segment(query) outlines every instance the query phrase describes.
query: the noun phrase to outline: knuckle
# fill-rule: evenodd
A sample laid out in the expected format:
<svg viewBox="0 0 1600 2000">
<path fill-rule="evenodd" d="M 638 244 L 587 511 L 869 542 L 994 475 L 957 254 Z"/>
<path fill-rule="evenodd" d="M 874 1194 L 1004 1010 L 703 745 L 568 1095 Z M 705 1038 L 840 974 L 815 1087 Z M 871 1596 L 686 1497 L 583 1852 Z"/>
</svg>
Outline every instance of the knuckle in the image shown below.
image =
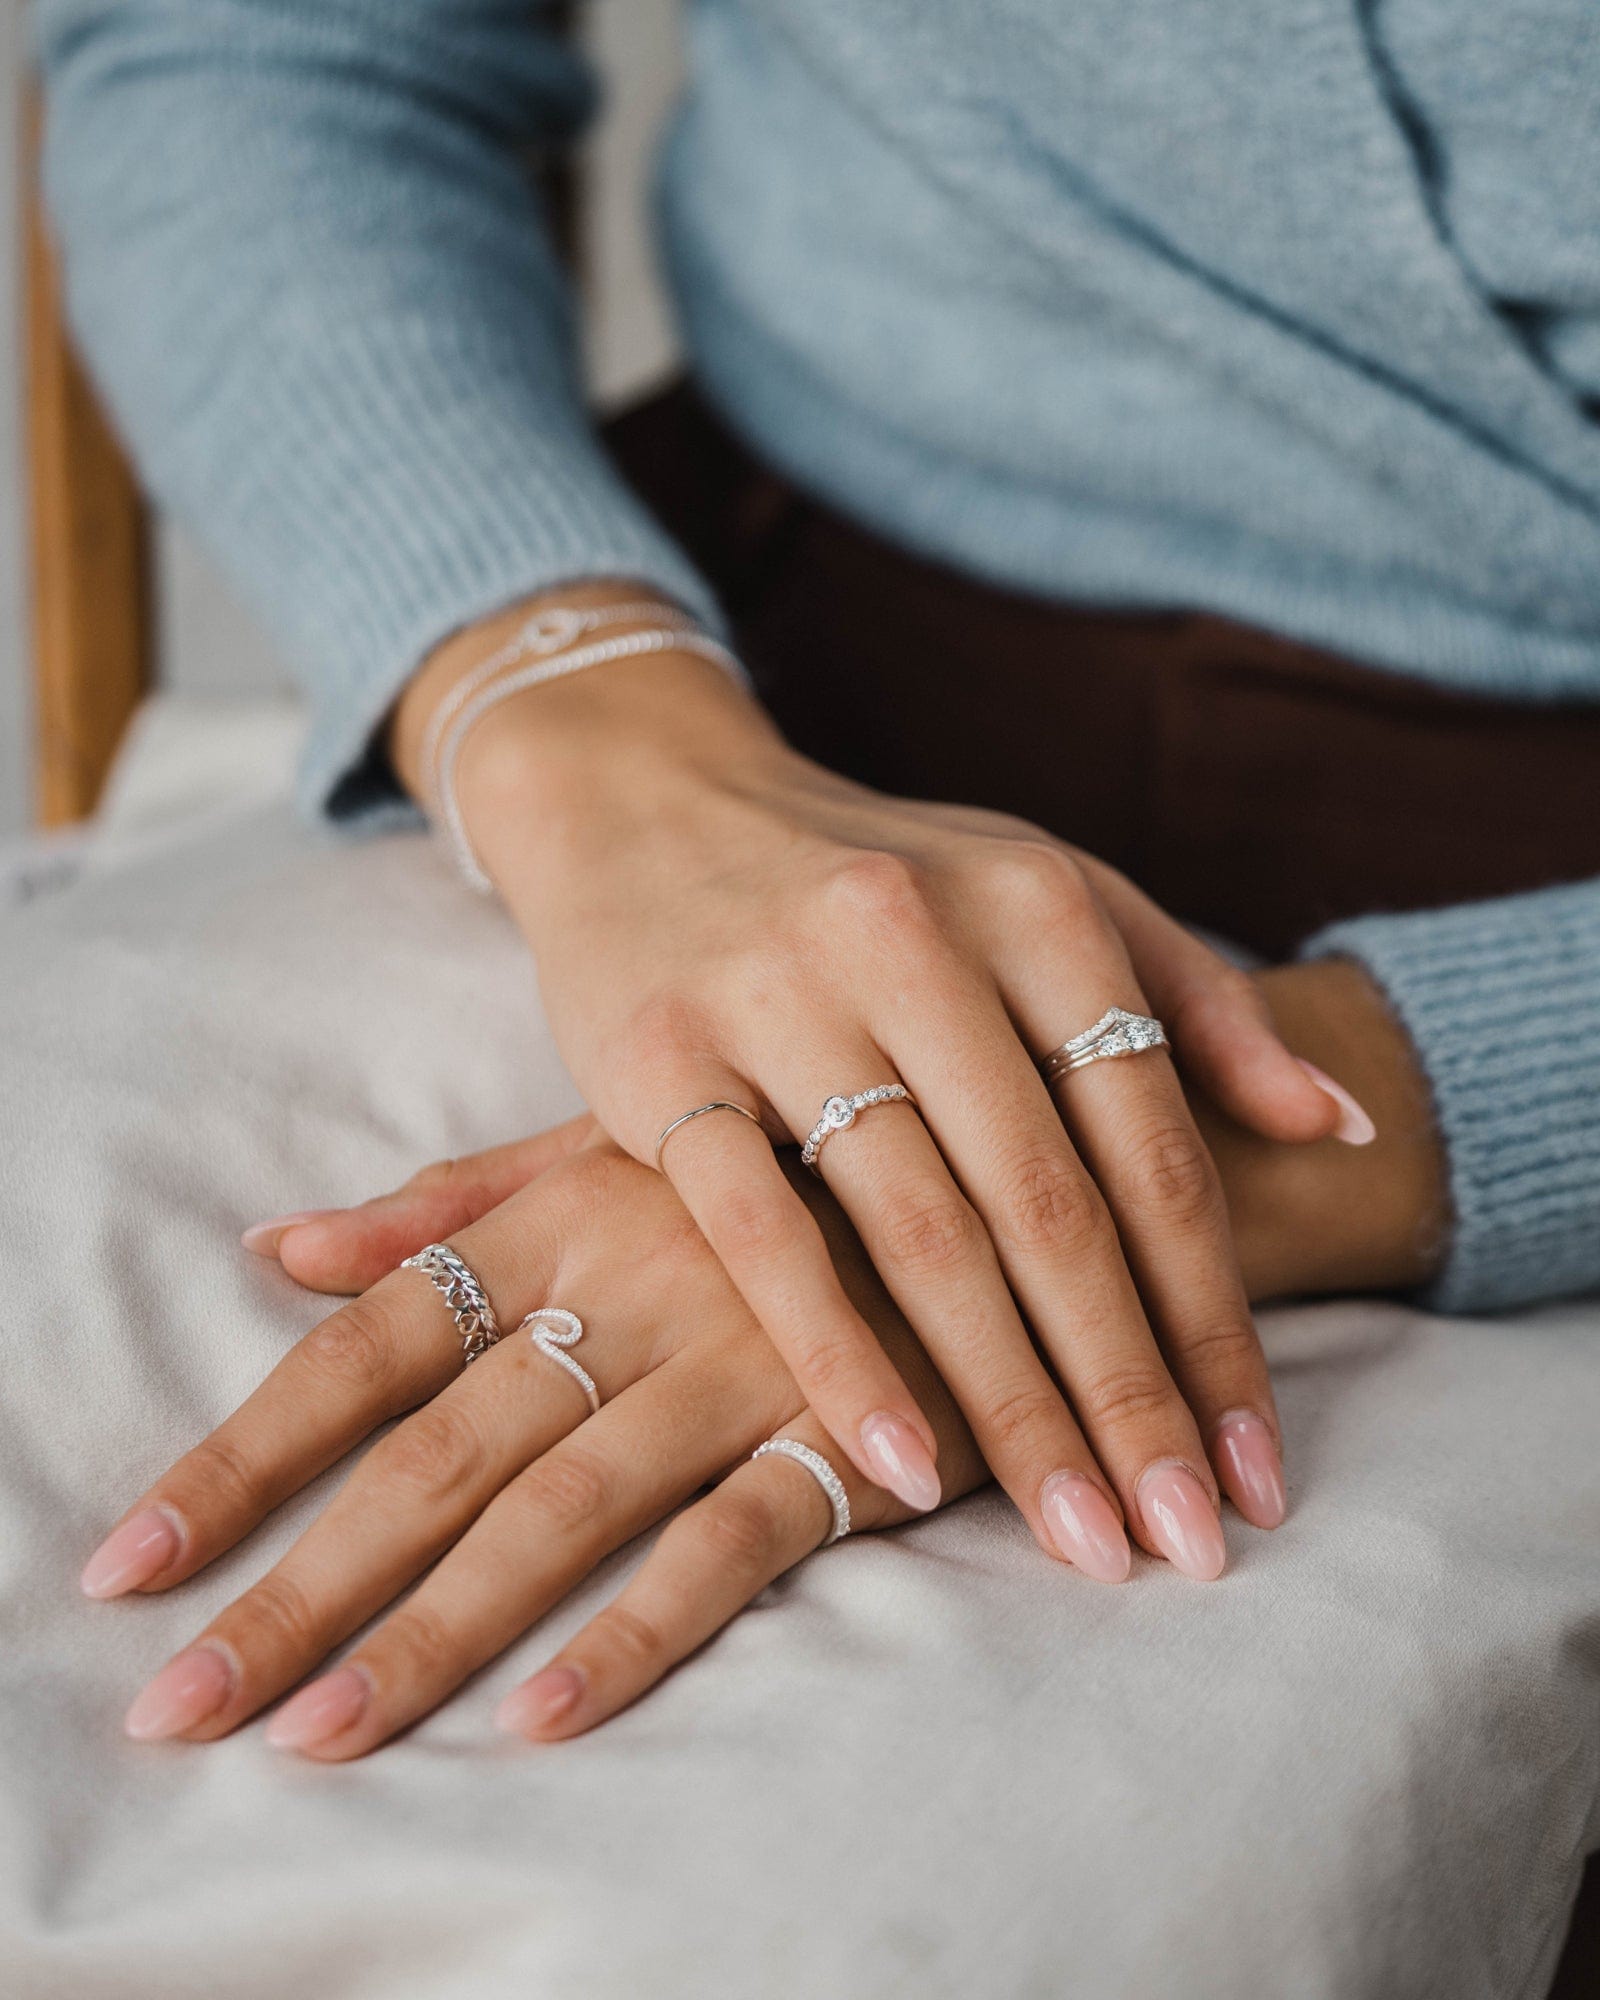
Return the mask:
<svg viewBox="0 0 1600 2000">
<path fill-rule="evenodd" d="M 448 1667 L 458 1648 L 458 1637 L 446 1620 L 424 1598 L 415 1597 L 386 1620 L 374 1649 L 383 1659 L 386 1679 L 410 1681 L 426 1688 Z"/>
<path fill-rule="evenodd" d="M 858 1365 L 853 1343 L 832 1330 L 817 1331 L 807 1330 L 791 1337 L 789 1344 L 789 1358 L 795 1379 L 813 1404 L 831 1407 L 848 1396 Z"/>
<path fill-rule="evenodd" d="M 760 1573 L 769 1566 L 778 1546 L 779 1525 L 771 1504 L 757 1495 L 728 1493 L 708 1503 L 698 1527 L 700 1546 L 719 1568 L 743 1576 Z"/>
<path fill-rule="evenodd" d="M 1088 1174 L 1063 1146 L 1044 1146 L 1022 1153 L 1002 1174 L 1002 1194 L 998 1211 L 998 1228 L 1003 1248 L 1022 1255 L 1078 1254 L 1100 1246 L 1109 1226 L 1109 1212 Z"/>
<path fill-rule="evenodd" d="M 1195 1128 L 1185 1122 L 1166 1123 L 1145 1135 L 1138 1147 L 1134 1194 L 1137 1205 L 1157 1212 L 1171 1225 L 1192 1226 L 1210 1218 L 1220 1206 L 1220 1185 L 1209 1153 Z"/>
<path fill-rule="evenodd" d="M 748 1268 L 767 1264 L 780 1254 L 790 1233 L 786 1204 L 775 1192 L 766 1188 L 749 1187 L 730 1190 L 720 1202 L 709 1233 L 715 1250 L 730 1267 L 742 1266 Z"/>
<path fill-rule="evenodd" d="M 368 1295 L 352 1301 L 306 1335 L 305 1352 L 309 1363 L 342 1385 L 376 1388 L 386 1384 L 392 1371 L 395 1337 L 389 1314 Z"/>
<path fill-rule="evenodd" d="M 609 1648 L 630 1662 L 649 1667 L 666 1657 L 668 1649 L 664 1635 L 656 1624 L 631 1606 L 619 1602 L 611 1604 L 598 1614 L 595 1622 Z"/>
<path fill-rule="evenodd" d="M 977 1214 L 952 1185 L 910 1185 L 887 1194 L 878 1225 L 884 1260 L 912 1275 L 931 1276 L 963 1265 L 977 1253 L 982 1232 Z"/>
<path fill-rule="evenodd" d="M 566 1533 L 578 1533 L 605 1516 L 611 1497 L 612 1481 L 604 1465 L 587 1450 L 571 1444 L 566 1448 L 553 1451 L 522 1475 L 517 1486 L 524 1504 L 543 1521 Z"/>
<path fill-rule="evenodd" d="M 637 1077 L 681 1070 L 685 1053 L 692 1053 L 704 1045 L 705 1033 L 700 1007 L 685 994 L 670 991 L 654 993 L 643 1000 L 629 1018 L 618 1057 L 623 1070 Z"/>
<path fill-rule="evenodd" d="M 1061 1401 L 1047 1385 L 1023 1382 L 997 1395 L 981 1415 L 984 1456 L 1012 1462 L 1037 1455 L 1029 1448 L 1059 1428 L 1062 1412 Z"/>
<path fill-rule="evenodd" d="M 825 901 L 832 917 L 876 931 L 904 933 L 922 929 L 929 915 L 924 889 L 915 866 L 903 856 L 879 849 L 854 853 L 834 869 L 826 884 Z"/>
<path fill-rule="evenodd" d="M 409 1489 L 425 1501 L 437 1502 L 452 1496 L 480 1460 L 481 1443 L 475 1424 L 463 1408 L 442 1400 L 431 1404 L 405 1421 L 373 1452 L 373 1465 L 387 1483 Z"/>
<path fill-rule="evenodd" d="M 1246 1315 L 1230 1312 L 1205 1321 L 1197 1327 L 1184 1330 L 1177 1343 L 1186 1370 L 1211 1377 L 1229 1377 L 1247 1374 L 1265 1374 L 1265 1363 L 1256 1331 Z"/>
<path fill-rule="evenodd" d="M 1152 1368 L 1133 1366 L 1104 1373 L 1090 1385 L 1084 1395 L 1085 1413 L 1093 1424 L 1114 1430 L 1145 1424 L 1169 1410 L 1176 1394 L 1173 1384 L 1163 1372 Z"/>
<path fill-rule="evenodd" d="M 1259 1020 L 1262 1013 L 1261 994 L 1253 975 L 1229 961 L 1216 957 L 1203 974 L 1187 987 L 1171 1008 L 1168 1029 L 1175 1042 L 1181 1043 L 1207 1022 L 1217 1023 L 1217 1016 L 1236 1016 L 1242 1013 Z"/>
<path fill-rule="evenodd" d="M 304 1588 L 286 1571 L 279 1569 L 265 1575 L 236 1607 L 239 1634 L 250 1633 L 258 1643 L 264 1637 L 283 1649 L 297 1654 L 323 1650 L 326 1619 L 318 1613 Z"/>
<path fill-rule="evenodd" d="M 218 1433 L 196 1446 L 181 1463 L 174 1484 L 194 1493 L 202 1503 L 199 1508 L 180 1506 L 180 1511 L 191 1517 L 201 1511 L 206 1518 L 252 1516 L 262 1511 L 269 1498 L 259 1472 L 223 1433 Z"/>
</svg>

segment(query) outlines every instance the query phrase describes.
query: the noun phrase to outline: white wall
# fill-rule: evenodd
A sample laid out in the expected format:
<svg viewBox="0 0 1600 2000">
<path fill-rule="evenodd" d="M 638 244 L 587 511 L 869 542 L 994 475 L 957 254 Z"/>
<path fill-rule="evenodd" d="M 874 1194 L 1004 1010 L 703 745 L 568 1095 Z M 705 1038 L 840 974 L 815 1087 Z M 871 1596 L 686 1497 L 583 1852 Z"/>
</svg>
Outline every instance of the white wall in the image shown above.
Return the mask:
<svg viewBox="0 0 1600 2000">
<path fill-rule="evenodd" d="M 653 136 L 678 81 L 678 0 L 589 0 L 585 31 L 606 84 L 608 108 L 589 150 L 586 253 L 590 376 L 598 400 L 615 403 L 672 367 L 673 340 L 650 267 L 642 195 Z M 29 820 L 28 625 L 23 585 L 17 212 L 18 106 L 28 25 L 14 0 L 0 0 L 0 839 L 23 829 Z M 281 686 L 288 679 L 262 634 L 233 601 L 212 567 L 182 533 L 163 523 L 156 567 L 162 685 L 208 693 Z"/>
</svg>

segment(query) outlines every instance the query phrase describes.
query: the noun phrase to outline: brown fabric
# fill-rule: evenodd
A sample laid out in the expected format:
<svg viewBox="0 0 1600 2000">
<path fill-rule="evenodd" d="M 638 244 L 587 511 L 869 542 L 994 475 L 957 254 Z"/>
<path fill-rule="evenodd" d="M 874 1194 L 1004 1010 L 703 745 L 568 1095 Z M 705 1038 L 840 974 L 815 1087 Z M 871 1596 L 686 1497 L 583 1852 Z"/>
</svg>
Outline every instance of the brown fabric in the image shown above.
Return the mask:
<svg viewBox="0 0 1600 2000">
<path fill-rule="evenodd" d="M 1276 957 L 1326 921 L 1360 913 L 1430 907 L 1600 875 L 1600 705 L 1524 706 L 1455 693 L 1363 667 L 1211 614 L 1112 612 L 1021 597 L 902 551 L 795 488 L 737 443 L 688 385 L 678 384 L 614 422 L 607 434 L 626 475 L 718 587 L 760 691 L 791 740 L 824 763 L 891 792 L 1005 808 L 1118 865 L 1172 912 Z"/>
</svg>

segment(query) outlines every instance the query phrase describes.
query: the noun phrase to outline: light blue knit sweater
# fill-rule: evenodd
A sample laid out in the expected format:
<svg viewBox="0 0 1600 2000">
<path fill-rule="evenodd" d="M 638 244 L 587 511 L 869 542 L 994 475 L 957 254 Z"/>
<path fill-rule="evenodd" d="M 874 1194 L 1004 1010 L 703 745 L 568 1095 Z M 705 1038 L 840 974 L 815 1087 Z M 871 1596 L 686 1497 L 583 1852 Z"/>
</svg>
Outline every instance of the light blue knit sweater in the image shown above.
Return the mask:
<svg viewBox="0 0 1600 2000">
<path fill-rule="evenodd" d="M 692 83 L 665 159 L 661 235 L 688 346 L 708 392 L 773 462 L 880 531 L 981 574 L 1067 599 L 1211 608 L 1401 672 L 1530 701 L 1600 701 L 1600 10 L 1585 0 L 700 0 L 693 13 Z M 383 818 L 393 796 L 368 752 L 373 728 L 422 654 L 452 628 L 531 589 L 598 572 L 647 579 L 715 619 L 704 583 L 608 470 L 584 421 L 565 299 L 522 166 L 527 144 L 570 134 L 588 108 L 585 75 L 524 0 L 38 0 L 49 95 L 48 174 L 79 329 L 151 485 L 216 547 L 304 671 L 316 708 L 306 795 L 334 816 Z M 1600 1285 L 1600 883 L 1430 915 L 1377 914 L 1312 941 L 1370 964 L 1423 1051 L 1450 1154 L 1458 1230 L 1437 1302 L 1472 1309 Z"/>
</svg>

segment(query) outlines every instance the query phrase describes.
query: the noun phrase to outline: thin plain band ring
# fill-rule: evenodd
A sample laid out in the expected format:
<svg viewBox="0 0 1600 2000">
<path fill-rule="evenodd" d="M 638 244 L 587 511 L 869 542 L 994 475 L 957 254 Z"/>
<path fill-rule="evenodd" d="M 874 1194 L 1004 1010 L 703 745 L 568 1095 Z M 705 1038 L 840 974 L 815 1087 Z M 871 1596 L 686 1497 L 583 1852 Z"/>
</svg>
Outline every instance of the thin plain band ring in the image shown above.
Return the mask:
<svg viewBox="0 0 1600 2000">
<path fill-rule="evenodd" d="M 740 1104 L 726 1100 L 713 1100 L 678 1116 L 663 1129 L 655 1144 L 655 1167 L 661 1172 L 662 1151 L 668 1138 L 680 1127 L 707 1114 L 718 1111 L 733 1111 L 755 1123 L 759 1129 L 761 1121 L 757 1115 Z"/>
<path fill-rule="evenodd" d="M 1042 1058 L 1037 1066 L 1047 1085 L 1054 1083 L 1061 1075 L 1102 1060 L 1118 1058 L 1170 1045 L 1160 1020 L 1113 1006 L 1098 1021 Z"/>
<path fill-rule="evenodd" d="M 828 1547 L 851 1532 L 851 1518 L 848 1494 L 837 1472 L 822 1454 L 796 1440 L 780 1437 L 761 1444 L 752 1454 L 752 1462 L 770 1454 L 788 1457 L 808 1471 L 821 1487 L 832 1509 L 833 1519 L 832 1529 L 820 1547 Z"/>
<path fill-rule="evenodd" d="M 422 1271 L 443 1298 L 462 1337 L 464 1368 L 501 1339 L 502 1335 L 492 1306 L 478 1276 L 448 1244 L 434 1243 L 404 1260 L 400 1268 Z"/>
<path fill-rule="evenodd" d="M 802 1144 L 801 1161 L 814 1172 L 819 1172 L 817 1161 L 823 1146 L 834 1133 L 849 1128 L 862 1110 L 886 1103 L 904 1102 L 916 1108 L 916 1100 L 903 1084 L 893 1083 L 874 1087 L 850 1096 L 832 1095 L 824 1103 L 819 1120 Z"/>
<path fill-rule="evenodd" d="M 582 1339 L 584 1331 L 581 1319 L 569 1310 L 547 1305 L 530 1313 L 520 1322 L 518 1331 L 528 1330 L 533 1345 L 542 1355 L 565 1371 L 581 1388 L 587 1400 L 591 1414 L 597 1413 L 601 1405 L 601 1398 L 595 1381 L 573 1356 L 563 1350 L 574 1346 Z"/>
</svg>

